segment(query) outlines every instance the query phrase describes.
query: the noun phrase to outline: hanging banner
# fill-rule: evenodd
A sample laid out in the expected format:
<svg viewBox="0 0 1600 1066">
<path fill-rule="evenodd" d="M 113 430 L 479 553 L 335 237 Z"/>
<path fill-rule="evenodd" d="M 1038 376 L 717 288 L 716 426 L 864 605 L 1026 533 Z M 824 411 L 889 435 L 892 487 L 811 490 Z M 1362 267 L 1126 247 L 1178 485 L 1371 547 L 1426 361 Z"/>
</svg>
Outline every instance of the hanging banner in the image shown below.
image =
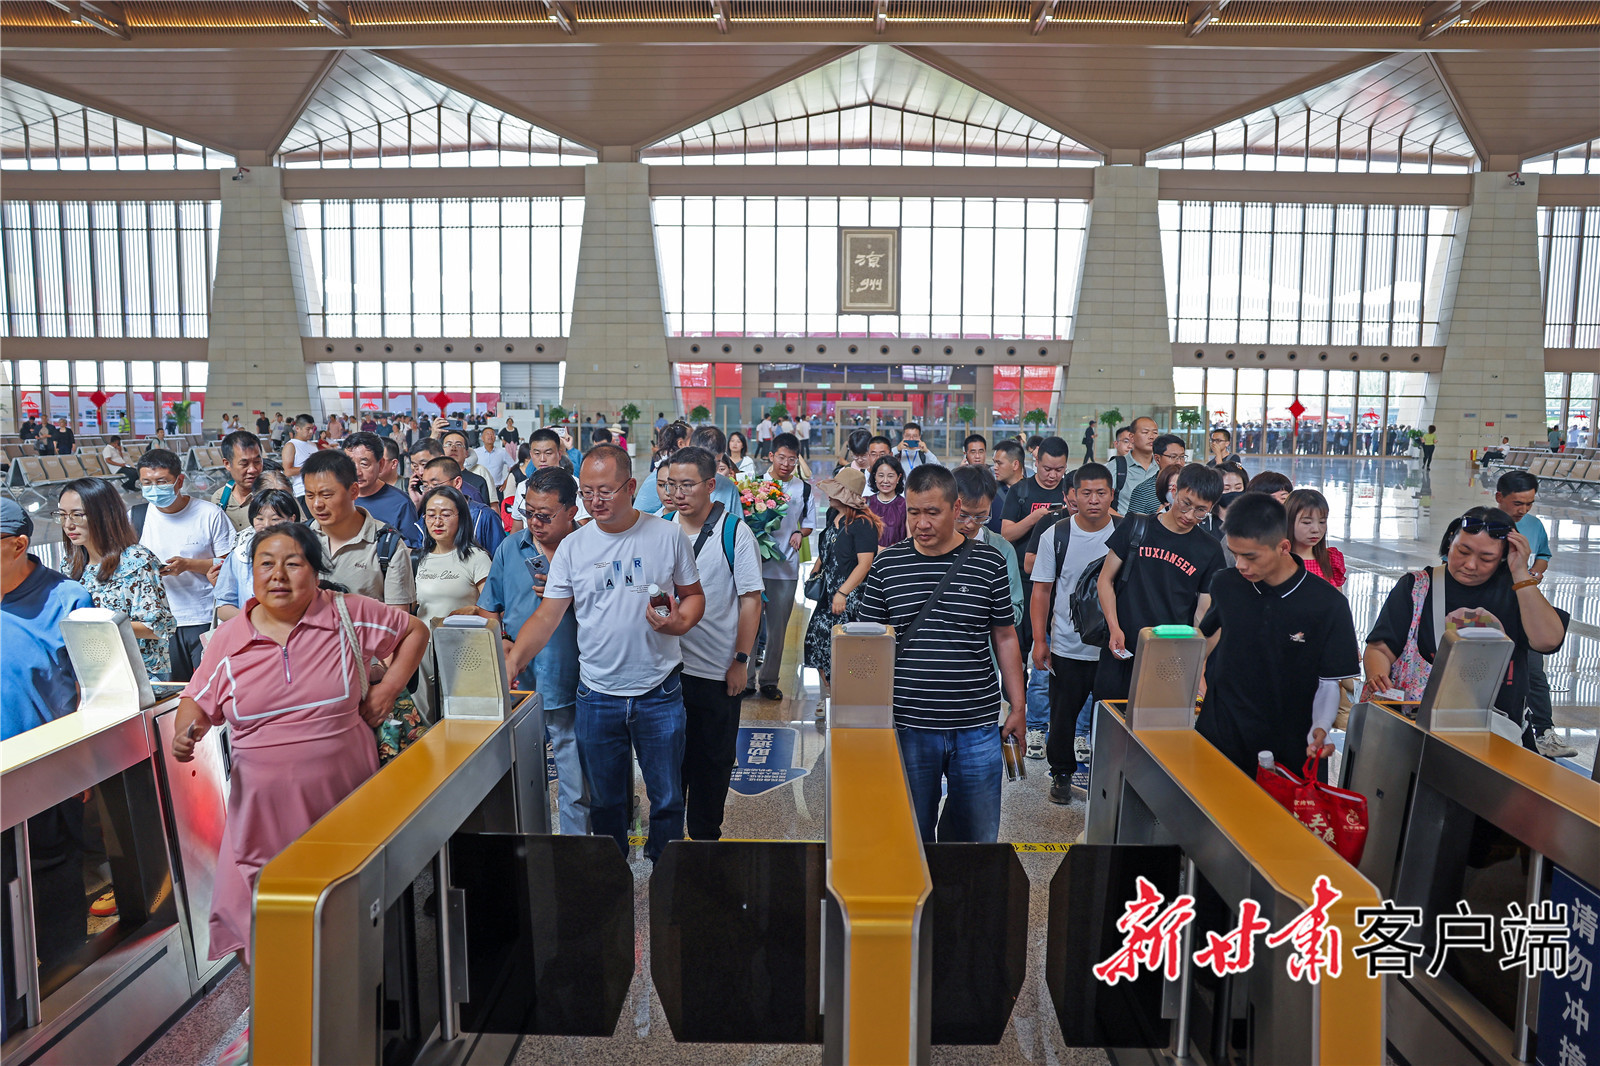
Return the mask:
<svg viewBox="0 0 1600 1066">
<path fill-rule="evenodd" d="M 840 228 L 839 233 L 840 263 L 840 287 L 839 310 L 841 314 L 898 314 L 899 287 L 898 228 Z"/>
</svg>

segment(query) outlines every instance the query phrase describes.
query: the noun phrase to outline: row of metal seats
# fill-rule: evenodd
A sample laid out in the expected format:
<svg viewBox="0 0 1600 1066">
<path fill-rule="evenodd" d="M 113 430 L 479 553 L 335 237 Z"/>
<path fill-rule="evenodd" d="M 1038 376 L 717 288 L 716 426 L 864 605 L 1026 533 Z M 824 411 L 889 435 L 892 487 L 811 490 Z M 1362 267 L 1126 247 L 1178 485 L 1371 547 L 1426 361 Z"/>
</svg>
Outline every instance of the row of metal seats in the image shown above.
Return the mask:
<svg viewBox="0 0 1600 1066">
<path fill-rule="evenodd" d="M 8 469 L 6 483 L 8 487 L 46 488 L 87 476 L 111 478 L 121 476 L 109 468 L 102 456 L 97 451 L 77 453 L 65 456 L 29 456 L 14 460 Z M 138 454 L 130 449 L 125 449 L 131 460 L 136 460 Z M 137 452 L 145 450 L 142 445 Z"/>
<path fill-rule="evenodd" d="M 1540 479 L 1541 490 L 1568 496 L 1578 502 L 1587 502 L 1600 496 L 1600 448 L 1575 448 L 1555 454 L 1544 448 L 1514 448 L 1508 448 L 1503 459 L 1488 464 L 1483 480 L 1486 487 L 1502 472 L 1513 469 L 1525 470 Z"/>
</svg>

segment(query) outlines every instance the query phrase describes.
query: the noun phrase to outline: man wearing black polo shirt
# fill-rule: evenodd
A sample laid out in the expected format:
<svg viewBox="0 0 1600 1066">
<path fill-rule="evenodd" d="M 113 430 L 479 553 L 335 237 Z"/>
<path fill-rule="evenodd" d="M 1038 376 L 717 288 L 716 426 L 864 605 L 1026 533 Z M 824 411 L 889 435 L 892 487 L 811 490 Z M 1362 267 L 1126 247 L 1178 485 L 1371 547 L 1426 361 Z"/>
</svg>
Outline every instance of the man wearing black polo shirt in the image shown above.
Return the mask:
<svg viewBox="0 0 1600 1066">
<path fill-rule="evenodd" d="M 955 476 L 945 467 L 927 464 L 912 471 L 906 482 L 908 538 L 878 554 L 864 584 L 858 620 L 895 626 L 897 636 L 893 712 L 901 756 L 922 839 L 926 842 L 996 842 L 1000 823 L 1001 736 L 1019 739 L 1024 727 L 1022 662 L 1005 561 L 998 550 L 976 540 L 969 542 L 957 525 L 958 491 Z M 995 672 L 996 657 L 1011 711 L 998 729 L 1001 691 Z M 936 592 L 938 597 L 920 624 L 911 625 Z M 953 579 L 940 590 L 947 573 Z"/>
<path fill-rule="evenodd" d="M 1310 575 L 1291 548 L 1285 508 L 1268 494 L 1245 494 L 1229 508 L 1223 530 L 1237 567 L 1220 571 L 1211 584 L 1212 606 L 1199 627 L 1207 638 L 1206 699 L 1196 730 L 1248 775 L 1254 776 L 1258 753 L 1270 750 L 1278 763 L 1295 770 L 1308 756 L 1332 754 L 1326 739 L 1339 707 L 1341 679 L 1357 676 L 1360 664 L 1349 601 L 1333 586 Z"/>
<path fill-rule="evenodd" d="M 1108 645 L 1101 653 L 1093 689 L 1097 700 L 1125 700 L 1132 677 L 1133 654 L 1141 628 L 1170 624 L 1191 625 L 1207 611 L 1212 577 L 1225 566 L 1222 550 L 1216 539 L 1199 527 L 1221 494 L 1222 477 L 1215 469 L 1189 463 L 1180 473 L 1173 491 L 1171 507 L 1158 515 L 1129 516 L 1110 537 L 1098 582 L 1099 600 L 1109 628 Z"/>
<path fill-rule="evenodd" d="M 998 484 L 997 495 L 991 507 L 991 513 L 987 528 L 996 533 L 1001 533 L 1005 504 L 1009 491 L 1025 478 L 1024 452 L 1020 443 L 1013 439 L 998 440 L 993 449 L 992 467 Z"/>
<path fill-rule="evenodd" d="M 1068 445 L 1059 435 L 1043 439 L 1039 447 L 1035 475 L 1021 480 L 1008 490 L 1002 516 L 1000 533 L 1015 545 L 1025 545 L 1035 525 L 1055 508 L 1058 514 L 1065 509 L 1068 493 L 1065 477 L 1068 457 Z"/>
</svg>

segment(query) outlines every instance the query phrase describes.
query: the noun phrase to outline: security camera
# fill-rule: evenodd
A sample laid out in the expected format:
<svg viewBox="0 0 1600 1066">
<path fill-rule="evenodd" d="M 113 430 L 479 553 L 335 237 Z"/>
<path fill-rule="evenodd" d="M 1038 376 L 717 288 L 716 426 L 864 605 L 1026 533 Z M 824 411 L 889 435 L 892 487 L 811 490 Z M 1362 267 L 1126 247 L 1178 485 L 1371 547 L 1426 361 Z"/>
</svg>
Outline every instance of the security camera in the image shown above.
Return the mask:
<svg viewBox="0 0 1600 1066">
<path fill-rule="evenodd" d="M 241 166 L 231 178 L 232 181 L 241 181 L 250 173 L 249 168 L 243 167 Z"/>
<path fill-rule="evenodd" d="M 1512 172 L 1508 174 L 1508 179 L 1513 186 L 1526 186 L 1526 181 L 1521 177 L 1520 172 Z"/>
</svg>

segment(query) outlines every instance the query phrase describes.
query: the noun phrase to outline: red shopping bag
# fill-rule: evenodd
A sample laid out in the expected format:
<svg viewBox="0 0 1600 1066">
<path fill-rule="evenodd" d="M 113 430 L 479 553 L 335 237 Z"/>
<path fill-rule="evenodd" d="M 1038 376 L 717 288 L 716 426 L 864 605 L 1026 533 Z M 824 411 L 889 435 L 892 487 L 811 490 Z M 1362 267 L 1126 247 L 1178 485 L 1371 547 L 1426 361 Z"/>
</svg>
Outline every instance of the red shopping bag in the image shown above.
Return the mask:
<svg viewBox="0 0 1600 1066">
<path fill-rule="evenodd" d="M 1320 783 L 1316 779 L 1316 757 L 1309 757 L 1299 777 L 1279 765 L 1269 769 L 1257 766 L 1257 783 L 1282 804 L 1302 823 L 1352 865 L 1360 864 L 1368 831 L 1367 799 L 1360 793 Z"/>
</svg>

